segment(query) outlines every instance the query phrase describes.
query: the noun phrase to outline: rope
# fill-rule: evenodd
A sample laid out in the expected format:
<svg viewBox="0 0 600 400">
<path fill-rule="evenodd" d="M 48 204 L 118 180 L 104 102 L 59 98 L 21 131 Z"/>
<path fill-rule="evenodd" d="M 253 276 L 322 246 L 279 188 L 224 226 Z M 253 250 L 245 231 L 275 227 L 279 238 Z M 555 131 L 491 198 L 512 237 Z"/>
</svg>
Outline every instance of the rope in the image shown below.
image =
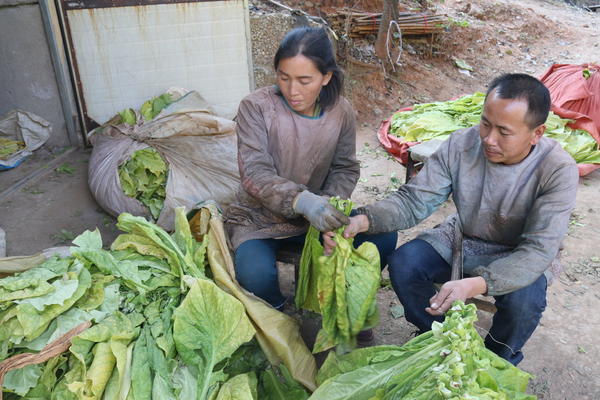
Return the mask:
<svg viewBox="0 0 600 400">
<path fill-rule="evenodd" d="M 490 331 L 485 329 L 486 328 L 481 327 L 476 324 L 474 324 L 474 327 L 477 329 L 481 330 L 485 336 L 486 335 L 489 336 L 492 340 L 498 344 L 502 345 L 509 349 L 511 351 L 512 355 L 516 355 L 516 352 L 507 344 L 497 340 L 491 335 Z"/>
<path fill-rule="evenodd" d="M 389 61 L 392 66 L 392 70 L 395 72 L 396 70 L 394 65 L 402 66 L 400 60 L 402 55 L 403 47 L 402 36 L 402 32 L 400 27 L 397 21 L 391 20 L 388 27 L 386 38 L 386 46 L 387 56 Z M 399 35 L 399 51 L 398 56 L 395 62 L 392 59 L 391 52 L 390 39 L 390 35 L 392 26 L 395 26 L 397 31 Z"/>
</svg>

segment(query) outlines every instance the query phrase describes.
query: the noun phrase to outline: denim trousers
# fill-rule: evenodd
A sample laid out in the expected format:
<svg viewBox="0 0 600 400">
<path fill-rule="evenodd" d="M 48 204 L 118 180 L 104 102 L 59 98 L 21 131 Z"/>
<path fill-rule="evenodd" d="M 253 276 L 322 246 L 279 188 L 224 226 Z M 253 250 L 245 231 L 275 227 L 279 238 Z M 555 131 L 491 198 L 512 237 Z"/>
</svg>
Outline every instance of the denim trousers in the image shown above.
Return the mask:
<svg viewBox="0 0 600 400">
<path fill-rule="evenodd" d="M 266 301 L 276 308 L 281 308 L 287 299 L 280 292 L 276 262 L 276 253 L 282 245 L 289 243 L 303 245 L 306 235 L 300 235 L 282 239 L 255 239 L 244 242 L 235 250 L 235 266 L 236 278 L 242 287 Z M 353 243 L 355 248 L 359 247 L 363 242 L 368 241 L 375 244 L 380 254 L 381 268 L 385 267 L 385 261 L 396 247 L 397 237 L 397 232 L 370 235 L 360 234 L 356 236 Z"/>
<path fill-rule="evenodd" d="M 428 242 L 418 239 L 403 244 L 388 257 L 390 279 L 396 293 L 404 307 L 407 320 L 413 324 L 422 332 L 430 330 L 433 321 L 444 321 L 442 316 L 435 317 L 426 312 L 425 308 L 429 306 L 429 299 L 436 293 L 433 283 L 443 283 L 450 279 L 451 267 Z M 530 285 L 505 295 L 494 296 L 497 310 L 493 318 L 492 326 L 485 339 L 486 347 L 515 366 L 524 358 L 521 349 L 536 329 L 546 305 L 547 280 L 543 275 Z"/>
</svg>

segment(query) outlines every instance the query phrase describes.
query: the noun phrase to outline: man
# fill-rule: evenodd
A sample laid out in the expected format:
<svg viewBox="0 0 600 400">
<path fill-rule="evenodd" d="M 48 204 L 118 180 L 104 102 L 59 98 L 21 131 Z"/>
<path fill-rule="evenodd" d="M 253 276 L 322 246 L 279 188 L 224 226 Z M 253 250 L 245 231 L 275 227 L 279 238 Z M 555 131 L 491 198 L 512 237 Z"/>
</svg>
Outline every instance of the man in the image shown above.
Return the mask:
<svg viewBox="0 0 600 400">
<path fill-rule="evenodd" d="M 543 136 L 550 105 L 550 95 L 544 85 L 533 77 L 522 74 L 502 75 L 492 82 L 487 93 L 480 125 L 456 132 L 432 155 L 418 175 L 386 199 L 357 210 L 360 215 L 352 217 L 344 233 L 348 238 L 360 232 L 376 233 L 409 228 L 424 220 L 452 194 L 458 213 L 436 227 L 421 233 L 418 237 L 395 250 L 388 258 L 390 277 L 395 291 L 405 308 L 407 320 L 423 331 L 429 330 L 433 321 L 439 321 L 455 300 L 464 300 L 482 294 L 494 296 L 497 309 L 491 329 L 485 340 L 487 347 L 516 366 L 524 358 L 521 349 L 536 328 L 546 305 L 547 280 L 551 275 L 549 267 L 558 254 L 560 244 L 567 230 L 569 217 L 575 203 L 578 173 L 574 160 L 554 141 Z M 453 245 L 456 234 L 462 235 L 463 263 L 463 279 L 450 281 Z M 325 237 L 327 252 L 335 245 L 329 232 Z M 434 283 L 444 283 L 439 292 L 435 292 Z"/>
</svg>

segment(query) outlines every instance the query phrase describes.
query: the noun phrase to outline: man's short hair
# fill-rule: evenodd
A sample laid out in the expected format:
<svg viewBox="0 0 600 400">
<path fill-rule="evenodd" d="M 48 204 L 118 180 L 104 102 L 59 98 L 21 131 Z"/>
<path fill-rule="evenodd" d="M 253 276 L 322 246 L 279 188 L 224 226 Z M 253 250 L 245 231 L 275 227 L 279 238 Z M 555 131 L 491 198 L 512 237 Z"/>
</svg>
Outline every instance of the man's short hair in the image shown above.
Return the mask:
<svg viewBox="0 0 600 400">
<path fill-rule="evenodd" d="M 528 109 L 525 120 L 531 130 L 540 125 L 544 124 L 548 116 L 551 104 L 550 93 L 544 84 L 536 78 L 526 74 L 505 74 L 494 79 L 489 86 L 486 94 L 486 98 L 495 88 L 497 96 L 503 99 L 519 99 L 527 101 L 528 105 Z"/>
</svg>

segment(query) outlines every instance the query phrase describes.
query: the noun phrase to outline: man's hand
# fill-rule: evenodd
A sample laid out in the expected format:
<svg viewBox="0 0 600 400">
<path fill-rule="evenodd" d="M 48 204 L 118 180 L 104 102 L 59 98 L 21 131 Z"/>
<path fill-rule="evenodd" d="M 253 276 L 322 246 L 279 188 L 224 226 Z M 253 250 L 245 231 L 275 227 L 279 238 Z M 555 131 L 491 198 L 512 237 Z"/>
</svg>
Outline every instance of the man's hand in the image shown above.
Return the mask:
<svg viewBox="0 0 600 400">
<path fill-rule="evenodd" d="M 439 292 L 430 299 L 430 306 L 425 309 L 429 314 L 437 316 L 442 315 L 450 308 L 455 300 L 462 300 L 463 302 L 467 299 L 487 292 L 487 286 L 483 277 L 471 277 L 453 281 L 449 281 L 443 284 Z"/>
<path fill-rule="evenodd" d="M 361 214 L 349 218 L 349 222 L 344 231 L 342 235 L 346 238 L 355 237 L 359 233 L 367 231 L 369 227 L 369 222 L 367 216 Z M 327 232 L 323 234 L 324 248 L 324 255 L 330 255 L 337 243 L 333 239 L 335 235 L 334 232 Z"/>
<path fill-rule="evenodd" d="M 349 223 L 349 218 L 335 207 L 331 205 L 325 197 L 319 196 L 305 190 L 297 195 L 293 203 L 294 211 L 304 216 L 310 223 L 314 227 L 321 232 L 326 232 L 331 231 Z"/>
</svg>

